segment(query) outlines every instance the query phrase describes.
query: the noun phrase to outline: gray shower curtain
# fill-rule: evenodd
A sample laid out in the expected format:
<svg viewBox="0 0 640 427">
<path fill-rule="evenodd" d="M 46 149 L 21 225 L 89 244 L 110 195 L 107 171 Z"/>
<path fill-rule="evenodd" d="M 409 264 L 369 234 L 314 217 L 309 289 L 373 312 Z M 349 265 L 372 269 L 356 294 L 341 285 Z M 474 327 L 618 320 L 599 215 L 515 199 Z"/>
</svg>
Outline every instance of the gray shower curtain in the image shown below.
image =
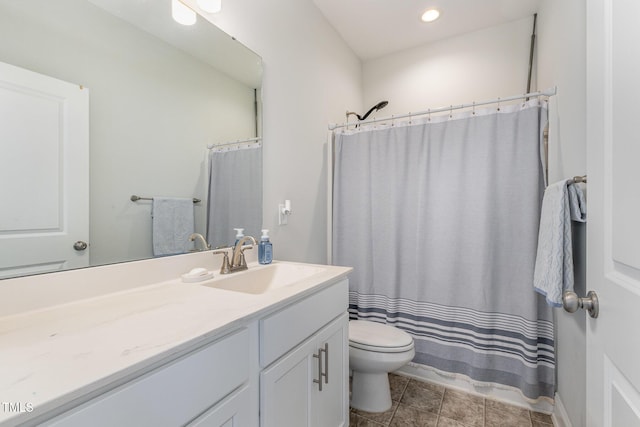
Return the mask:
<svg viewBox="0 0 640 427">
<path fill-rule="evenodd" d="M 411 333 L 416 343 L 416 362 L 446 374 L 462 374 L 476 383 L 498 384 L 519 389 L 527 398 L 554 397 L 555 365 L 552 312 L 532 287 L 541 203 L 544 186 L 540 153 L 541 131 L 546 121 L 546 106 L 536 99 L 525 104 L 415 123 L 347 131 L 335 135 L 333 260 L 335 264 L 352 266 L 349 308 L 351 317 L 389 323 Z"/>
<path fill-rule="evenodd" d="M 254 143 L 237 147 L 227 147 L 220 149 L 211 149 L 208 155 L 209 173 L 207 209 L 207 227 L 206 236 L 207 240 L 213 247 L 228 246 L 233 244 L 235 240 L 234 228 L 245 228 L 244 234 L 259 238 L 262 225 L 262 147 L 260 143 Z"/>
</svg>

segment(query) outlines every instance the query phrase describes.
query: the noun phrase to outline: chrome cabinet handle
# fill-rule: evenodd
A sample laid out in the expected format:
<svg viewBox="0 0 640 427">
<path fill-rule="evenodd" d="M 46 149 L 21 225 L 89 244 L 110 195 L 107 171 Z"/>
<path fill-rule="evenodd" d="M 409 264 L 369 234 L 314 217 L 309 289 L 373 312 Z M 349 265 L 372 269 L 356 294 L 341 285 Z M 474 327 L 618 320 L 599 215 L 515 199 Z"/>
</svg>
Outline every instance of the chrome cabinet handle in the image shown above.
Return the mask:
<svg viewBox="0 0 640 427">
<path fill-rule="evenodd" d="M 324 374 L 323 374 L 325 378 L 325 384 L 328 384 L 329 363 L 329 344 L 325 342 L 324 354 L 325 352 L 325 358 L 324 362 L 325 370 Z"/>
<path fill-rule="evenodd" d="M 323 375 L 322 370 L 322 353 L 323 349 L 319 349 L 318 354 L 313 353 L 313 357 L 318 359 L 318 379 L 314 379 L 313 382 L 318 384 L 319 388 L 319 391 L 322 391 L 323 387 L 322 378 Z"/>
<path fill-rule="evenodd" d="M 576 312 L 580 308 L 585 309 L 592 318 L 597 318 L 599 313 L 599 301 L 597 295 L 594 291 L 589 291 L 586 297 L 580 298 L 574 291 L 564 291 L 562 298 L 563 308 L 568 312 L 572 313 Z"/>
<path fill-rule="evenodd" d="M 328 384 L 328 343 L 325 343 L 325 347 L 318 350 L 318 354 L 313 354 L 313 357 L 318 359 L 318 380 L 314 379 L 313 382 L 318 384 L 319 388 L 319 392 L 323 390 L 323 384 L 322 379 L 324 376 L 324 384 Z M 322 355 L 324 351 L 324 373 L 323 370 L 323 359 Z"/>
</svg>

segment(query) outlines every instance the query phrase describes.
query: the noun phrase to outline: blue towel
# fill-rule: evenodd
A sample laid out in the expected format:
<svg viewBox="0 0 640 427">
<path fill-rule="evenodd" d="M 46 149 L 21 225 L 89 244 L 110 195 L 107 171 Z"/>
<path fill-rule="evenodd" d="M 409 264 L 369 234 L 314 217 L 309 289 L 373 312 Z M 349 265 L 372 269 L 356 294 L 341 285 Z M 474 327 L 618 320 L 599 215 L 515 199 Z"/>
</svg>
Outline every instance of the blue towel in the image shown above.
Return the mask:
<svg viewBox="0 0 640 427">
<path fill-rule="evenodd" d="M 542 206 L 536 259 L 534 273 L 534 289 L 546 297 L 547 303 L 551 306 L 558 307 L 562 305 L 562 295 L 565 290 L 573 290 L 574 282 L 572 243 L 571 230 L 571 220 L 582 222 L 586 222 L 585 200 L 582 190 L 571 180 L 564 180 L 548 186 L 544 194 Z"/>
<path fill-rule="evenodd" d="M 153 245 L 153 252 L 154 256 L 161 256 L 179 254 L 188 252 L 191 245 L 189 237 L 194 231 L 194 214 L 193 199 L 154 197 L 152 209 Z"/>
</svg>

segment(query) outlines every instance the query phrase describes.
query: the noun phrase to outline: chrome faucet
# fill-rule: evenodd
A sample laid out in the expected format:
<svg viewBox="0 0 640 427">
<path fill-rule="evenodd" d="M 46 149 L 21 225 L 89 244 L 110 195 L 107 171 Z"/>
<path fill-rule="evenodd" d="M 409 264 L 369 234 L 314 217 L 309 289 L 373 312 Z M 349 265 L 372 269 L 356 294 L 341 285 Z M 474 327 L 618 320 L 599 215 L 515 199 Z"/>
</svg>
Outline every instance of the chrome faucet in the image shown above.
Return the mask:
<svg viewBox="0 0 640 427">
<path fill-rule="evenodd" d="M 220 270 L 220 274 L 229 274 L 238 271 L 248 270 L 244 254 L 244 250 L 251 249 L 257 244 L 256 240 L 251 236 L 246 236 L 239 240 L 235 247 L 232 247 L 232 255 L 231 262 L 229 261 L 228 250 L 230 248 L 223 247 L 213 250 L 212 254 L 223 254 L 223 262 Z M 253 243 L 251 245 L 243 246 L 245 242 L 249 240 Z"/>
<path fill-rule="evenodd" d="M 245 270 L 247 269 L 247 266 L 244 254 L 244 250 L 251 249 L 257 244 L 256 240 L 251 236 L 245 236 L 239 240 L 233 249 L 233 251 L 230 268 L 230 272 Z M 244 247 L 243 248 L 244 243 L 250 240 L 252 244 Z"/>
<path fill-rule="evenodd" d="M 189 240 L 192 241 L 192 242 L 196 240 L 200 241 L 203 247 L 204 248 L 200 250 L 209 250 L 211 249 L 211 245 L 207 243 L 205 238 L 199 233 L 194 233 L 189 236 Z M 195 244 L 195 251 L 198 251 L 197 246 L 197 244 Z"/>
</svg>

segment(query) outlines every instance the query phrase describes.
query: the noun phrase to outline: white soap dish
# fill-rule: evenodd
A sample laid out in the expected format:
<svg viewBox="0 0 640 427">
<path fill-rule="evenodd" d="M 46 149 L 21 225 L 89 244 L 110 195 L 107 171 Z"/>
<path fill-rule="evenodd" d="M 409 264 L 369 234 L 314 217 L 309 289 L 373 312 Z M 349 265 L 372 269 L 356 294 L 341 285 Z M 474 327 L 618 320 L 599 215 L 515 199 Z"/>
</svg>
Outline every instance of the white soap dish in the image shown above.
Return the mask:
<svg viewBox="0 0 640 427">
<path fill-rule="evenodd" d="M 213 272 L 209 271 L 204 268 L 194 268 L 189 272 L 181 275 L 182 281 L 186 283 L 191 283 L 203 281 L 208 280 L 213 278 Z"/>
</svg>

